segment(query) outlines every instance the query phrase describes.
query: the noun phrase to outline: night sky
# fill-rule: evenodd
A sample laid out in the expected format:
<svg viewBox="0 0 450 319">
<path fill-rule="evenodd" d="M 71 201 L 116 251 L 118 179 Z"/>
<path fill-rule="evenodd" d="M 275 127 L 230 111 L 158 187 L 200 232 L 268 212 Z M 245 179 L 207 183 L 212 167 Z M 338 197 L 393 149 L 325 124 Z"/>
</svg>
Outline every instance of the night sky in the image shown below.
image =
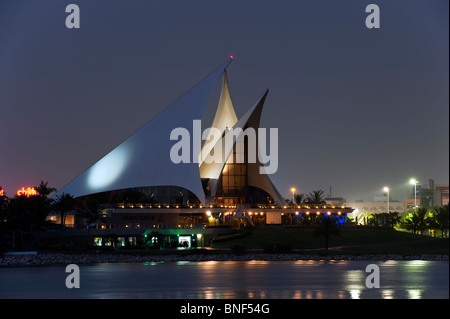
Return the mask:
<svg viewBox="0 0 450 319">
<path fill-rule="evenodd" d="M 238 118 L 268 89 L 269 93 L 261 118 L 261 127 L 279 129 L 279 171 L 270 177 L 283 195 L 290 199 L 290 188 L 294 186 L 298 193 L 321 189 L 351 201 L 359 199 L 368 200 L 381 195 L 383 186 L 390 186 L 393 199 L 403 200 L 411 188 L 408 182 L 413 176 L 426 185 L 431 177 L 439 184 L 449 184 L 449 5 L 447 0 L 363 1 L 242 1 L 185 0 L 181 1 L 115 0 L 102 1 L 80 0 L 0 0 L 0 184 L 8 196 L 13 196 L 19 187 L 38 185 L 42 179 L 58 190 L 96 162 L 232 55 L 236 57 L 228 69 L 230 87 Z M 369 29 L 365 27 L 366 5 L 377 3 L 381 11 L 381 29 Z M 81 12 L 81 29 L 67 29 L 65 7 L 71 3 L 79 4 Z"/>
</svg>

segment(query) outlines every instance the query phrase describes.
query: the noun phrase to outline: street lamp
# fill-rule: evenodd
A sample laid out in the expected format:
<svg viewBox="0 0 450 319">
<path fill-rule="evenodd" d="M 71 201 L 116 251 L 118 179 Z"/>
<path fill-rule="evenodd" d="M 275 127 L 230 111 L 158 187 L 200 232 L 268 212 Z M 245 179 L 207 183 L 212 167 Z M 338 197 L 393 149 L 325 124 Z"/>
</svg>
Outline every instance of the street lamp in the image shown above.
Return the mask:
<svg viewBox="0 0 450 319">
<path fill-rule="evenodd" d="M 293 201 L 293 206 L 295 206 L 295 193 L 296 189 L 295 188 L 291 188 L 293 199 L 292 203 Z"/>
<path fill-rule="evenodd" d="M 383 188 L 384 192 L 387 192 L 387 211 L 389 214 L 389 189 L 387 186 Z"/>
<path fill-rule="evenodd" d="M 417 206 L 416 200 L 417 198 L 417 191 L 416 189 L 418 181 L 414 179 L 410 179 L 410 184 L 413 184 L 414 186 L 414 208 L 418 207 Z"/>
</svg>

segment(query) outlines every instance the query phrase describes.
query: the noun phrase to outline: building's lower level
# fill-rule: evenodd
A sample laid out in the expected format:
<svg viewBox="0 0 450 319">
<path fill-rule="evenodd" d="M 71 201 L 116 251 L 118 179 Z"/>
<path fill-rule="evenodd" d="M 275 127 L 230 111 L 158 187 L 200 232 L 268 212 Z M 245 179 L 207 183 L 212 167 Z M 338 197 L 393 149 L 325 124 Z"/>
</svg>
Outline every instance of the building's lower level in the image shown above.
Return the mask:
<svg viewBox="0 0 450 319">
<path fill-rule="evenodd" d="M 278 208 L 263 208 L 247 209 L 243 207 L 235 208 L 194 208 L 190 209 L 182 208 L 147 208 L 143 206 L 135 206 L 138 208 L 105 208 L 103 211 L 104 219 L 88 226 L 82 215 L 74 213 L 66 217 L 66 228 L 70 228 L 73 234 L 77 233 L 92 236 L 95 246 L 111 246 L 121 248 L 131 247 L 148 248 L 188 248 L 209 246 L 213 238 L 222 232 L 250 226 L 278 225 L 288 227 L 316 224 L 322 216 L 335 216 L 337 223 L 343 224 L 348 220 L 347 215 L 352 213 L 353 209 L 345 206 L 305 206 Z M 60 216 L 52 215 L 47 218 L 56 224 L 60 224 Z"/>
</svg>

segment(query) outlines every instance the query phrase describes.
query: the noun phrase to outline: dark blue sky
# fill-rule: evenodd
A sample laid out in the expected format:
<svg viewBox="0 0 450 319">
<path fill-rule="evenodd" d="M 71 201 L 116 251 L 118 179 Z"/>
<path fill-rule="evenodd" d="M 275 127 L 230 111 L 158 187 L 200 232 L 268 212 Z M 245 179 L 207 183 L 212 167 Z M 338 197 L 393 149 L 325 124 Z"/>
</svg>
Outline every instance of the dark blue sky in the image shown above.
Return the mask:
<svg viewBox="0 0 450 319">
<path fill-rule="evenodd" d="M 269 93 L 261 119 L 261 127 L 279 127 L 279 170 L 271 178 L 282 194 L 289 198 L 289 190 L 293 185 L 301 192 L 323 189 L 348 200 L 367 199 L 381 195 L 383 186 L 390 185 L 394 199 L 403 200 L 410 187 L 407 183 L 412 176 L 427 184 L 430 177 L 440 184 L 447 184 L 449 177 L 449 32 L 448 1 L 335 1 L 212 1 L 208 0 L 172 1 L 0 0 L 0 184 L 11 197 L 20 186 L 37 185 L 42 179 L 59 189 L 94 163 L 178 97 L 231 55 L 236 57 L 229 69 L 230 88 L 237 113 L 240 117 L 268 87 Z M 81 29 L 70 30 L 65 27 L 65 6 L 70 3 L 79 4 L 81 11 Z M 365 6 L 370 3 L 377 3 L 381 10 L 381 29 L 365 28 Z"/>
</svg>

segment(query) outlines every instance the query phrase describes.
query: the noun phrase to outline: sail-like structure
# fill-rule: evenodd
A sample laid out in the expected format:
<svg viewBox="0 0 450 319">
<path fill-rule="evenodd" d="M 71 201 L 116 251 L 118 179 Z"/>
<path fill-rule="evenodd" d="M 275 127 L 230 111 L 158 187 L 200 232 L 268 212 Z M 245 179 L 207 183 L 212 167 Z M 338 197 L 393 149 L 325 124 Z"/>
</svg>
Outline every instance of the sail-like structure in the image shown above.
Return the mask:
<svg viewBox="0 0 450 319">
<path fill-rule="evenodd" d="M 205 197 L 199 173 L 199 167 L 196 160 L 189 163 L 173 163 L 170 157 L 170 150 L 174 143 L 170 138 L 171 131 L 178 127 L 187 129 L 193 137 L 193 120 L 198 120 L 202 118 L 209 97 L 214 87 L 231 61 L 229 59 L 200 82 L 126 140 L 63 188 L 56 195 L 68 193 L 76 197 L 115 190 L 138 187 L 157 186 L 179 186 L 187 189 L 196 195 L 201 202 L 205 202 Z"/>
<path fill-rule="evenodd" d="M 211 194 L 215 194 L 217 190 L 218 182 L 226 163 L 229 162 L 236 144 L 244 144 L 244 136 L 246 128 L 252 128 L 257 132 L 259 127 L 260 119 L 264 103 L 268 93 L 268 89 L 239 120 L 231 129 L 239 134 L 234 133 L 230 130 L 225 130 L 222 138 L 216 144 L 220 145 L 223 156 L 226 160 L 222 162 L 216 162 L 212 159 L 213 155 L 209 154 L 205 157 L 203 162 L 200 167 L 200 174 L 202 178 L 208 179 L 208 185 L 211 190 Z M 258 155 L 254 157 L 256 161 L 247 163 L 247 169 L 248 185 L 259 188 L 267 192 L 275 201 L 280 206 L 284 204 L 284 199 L 273 184 L 267 174 L 260 174 L 260 167 L 265 166 L 260 162 L 259 147 L 257 148 Z M 233 137 L 234 144 L 224 142 L 227 139 L 232 140 Z M 256 145 L 259 145 L 258 136 L 256 133 Z M 240 146 L 243 150 L 243 145 Z"/>
<path fill-rule="evenodd" d="M 203 205 L 215 196 L 225 165 L 231 160 L 236 145 L 243 146 L 243 137 L 245 128 L 251 128 L 258 131 L 262 108 L 268 92 L 266 91 L 242 117 L 238 119 L 231 98 L 226 69 L 232 60 L 228 59 L 196 85 L 109 153 L 55 194 L 55 196 L 65 193 L 78 197 L 119 190 L 124 190 L 132 188 L 172 186 L 186 189 L 194 194 Z M 188 131 L 190 137 L 200 139 L 194 128 L 194 121 L 202 119 L 209 98 L 219 79 L 223 78 L 221 93 L 213 122 L 211 126 L 215 131 L 210 130 L 201 149 L 193 149 L 191 155 L 191 162 L 174 163 L 170 156 L 174 141 L 170 139 L 172 131 L 178 127 Z M 259 168 L 263 166 L 256 155 L 257 162 L 248 163 L 246 174 L 247 186 L 253 186 L 267 192 L 280 206 L 285 202 L 270 180 L 267 174 L 260 174 Z M 224 143 L 231 133 L 235 129 L 242 129 L 232 144 Z M 222 161 L 214 161 L 212 151 L 216 150 L 220 147 Z M 205 185 L 210 190 L 205 195 Z"/>
<path fill-rule="evenodd" d="M 229 89 L 227 74 L 225 69 L 223 77 L 223 81 L 221 93 L 218 105 L 213 122 L 210 128 L 214 128 L 219 132 L 222 136 L 227 128 L 232 128 L 236 124 L 238 120 L 232 101 Z M 210 131 L 207 136 L 204 144 L 201 151 L 199 159 L 199 166 L 202 166 L 206 157 L 208 157 L 214 146 L 214 135 L 212 131 Z"/>
</svg>

